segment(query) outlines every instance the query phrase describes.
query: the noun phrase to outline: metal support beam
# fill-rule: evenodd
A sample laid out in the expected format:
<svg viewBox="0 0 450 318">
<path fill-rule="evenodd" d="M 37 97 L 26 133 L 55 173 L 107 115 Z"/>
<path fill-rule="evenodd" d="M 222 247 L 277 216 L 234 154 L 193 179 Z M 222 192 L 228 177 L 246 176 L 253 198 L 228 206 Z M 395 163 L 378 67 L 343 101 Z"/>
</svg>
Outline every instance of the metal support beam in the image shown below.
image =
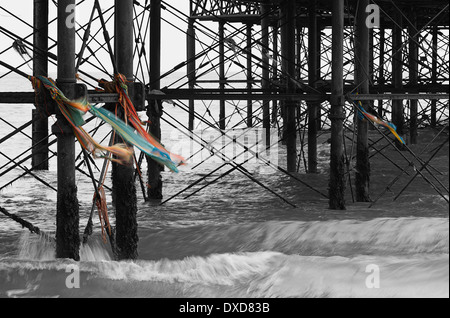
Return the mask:
<svg viewBox="0 0 450 318">
<path fill-rule="evenodd" d="M 34 27 L 35 29 L 33 42 L 35 47 L 33 51 L 33 76 L 48 76 L 48 59 L 46 55 L 41 53 L 48 51 L 48 28 L 49 6 L 48 0 L 34 0 Z M 48 116 L 45 110 L 44 101 L 40 97 L 43 95 L 37 95 L 35 100 L 39 101 L 35 105 L 36 109 L 32 110 L 33 125 L 32 126 L 32 145 L 37 145 L 32 150 L 32 170 L 48 170 L 49 166 L 48 161 L 49 154 L 48 145 Z"/>
<path fill-rule="evenodd" d="M 318 79 L 317 76 L 318 62 L 317 55 L 319 55 L 318 44 L 318 33 L 320 33 L 317 22 L 317 0 L 309 0 L 309 16 L 308 39 L 308 78 L 310 86 L 316 88 Z M 308 125 L 308 173 L 317 173 L 317 135 L 318 129 L 317 125 L 318 109 L 320 108 L 320 104 L 314 103 L 308 103 L 308 116 L 309 120 Z"/>
<path fill-rule="evenodd" d="M 246 64 L 247 88 L 247 92 L 250 96 L 252 89 L 252 83 L 253 79 L 252 70 L 252 44 L 253 40 L 252 35 L 252 24 L 247 24 L 246 29 L 246 58 L 247 66 Z M 253 127 L 253 100 L 247 100 L 247 127 Z"/>
<path fill-rule="evenodd" d="M 285 76 L 286 89 L 287 93 L 295 93 L 296 87 L 294 80 L 296 78 L 295 59 L 295 22 L 296 4 L 295 0 L 287 0 L 282 7 L 282 46 L 283 68 L 283 73 Z M 284 139 L 286 143 L 287 151 L 287 168 L 288 172 L 296 172 L 297 166 L 297 148 L 296 141 L 297 137 L 296 124 L 296 106 L 295 108 L 296 102 L 292 100 L 286 100 L 284 112 Z"/>
<path fill-rule="evenodd" d="M 358 88 L 356 93 L 361 94 L 368 94 L 370 82 L 370 65 L 369 30 L 366 23 L 367 14 L 366 9 L 369 4 L 369 0 L 359 0 L 357 8 L 355 47 L 355 84 Z M 356 202 L 369 202 L 370 174 L 369 149 L 368 144 L 368 123 L 366 119 L 361 119 L 356 114 L 355 119 L 357 126 L 357 146 L 356 171 L 355 176 Z M 368 110 L 370 106 L 369 101 L 362 101 L 363 108 Z"/>
<path fill-rule="evenodd" d="M 396 24 L 393 28 L 392 35 L 392 47 L 393 51 L 392 64 L 392 79 L 395 89 L 401 89 L 403 86 L 403 69 L 402 50 L 403 46 L 402 27 L 402 16 L 401 12 L 396 12 L 395 17 Z M 403 135 L 404 131 L 404 113 L 403 100 L 395 100 L 392 104 L 392 119 L 393 123 L 397 126 L 397 131 L 399 135 Z"/>
<path fill-rule="evenodd" d="M 125 259 L 136 259 L 138 255 L 137 248 L 138 243 L 137 226 L 137 202 L 136 189 L 134 181 L 134 176 L 135 170 L 133 164 L 129 165 L 121 165 L 114 162 L 112 175 L 113 191 L 113 195 L 116 211 L 116 237 L 117 255 L 120 260 Z M 133 50 L 134 46 L 133 25 L 133 0 L 115 0 L 115 51 L 117 71 L 125 76 L 130 82 L 134 81 L 133 74 Z M 123 142 L 118 135 L 115 142 Z M 125 114 L 122 112 L 117 115 L 123 118 Z"/>
<path fill-rule="evenodd" d="M 411 85 L 418 85 L 418 67 L 419 49 L 418 44 L 419 38 L 417 34 L 417 16 L 415 11 L 411 10 L 410 16 L 410 20 L 412 24 L 408 27 L 410 36 L 412 37 L 409 41 L 409 80 Z M 418 132 L 418 100 L 410 100 L 410 144 L 417 144 Z"/>
<path fill-rule="evenodd" d="M 379 66 L 378 71 L 379 69 L 378 80 L 378 85 L 380 88 L 380 92 L 378 93 L 383 93 L 384 91 L 385 79 L 385 74 L 384 70 L 385 60 L 386 38 L 386 34 L 385 31 L 384 22 L 382 19 L 380 22 L 381 23 L 379 31 L 380 32 L 379 49 Z M 378 101 L 378 107 L 377 111 L 379 118 L 383 118 L 384 113 L 383 106 L 383 100 L 381 99 L 379 100 Z"/>
<path fill-rule="evenodd" d="M 225 33 L 224 35 L 225 29 L 225 23 L 222 19 L 219 22 L 219 75 L 220 79 L 219 86 L 220 90 L 224 90 L 225 88 L 226 77 L 225 74 Z M 221 99 L 220 103 L 219 118 L 219 127 L 221 130 L 225 130 L 226 122 L 225 101 Z"/>
<path fill-rule="evenodd" d="M 161 72 L 161 0 L 153 0 L 149 3 L 151 4 L 150 21 L 150 41 L 151 45 L 150 50 L 150 90 L 159 90 L 161 86 L 160 82 Z M 163 197 L 163 186 L 161 174 L 163 167 L 155 161 L 147 157 L 148 167 L 148 186 L 149 184 L 148 195 L 149 199 L 156 200 L 161 200 Z M 150 123 L 150 131 L 157 140 L 161 140 L 161 118 L 163 111 L 162 101 L 148 100 L 148 106 L 147 113 Z"/>
<path fill-rule="evenodd" d="M 332 94 L 330 115 L 331 125 L 331 147 L 330 170 L 329 193 L 329 207 L 332 209 L 345 209 L 345 167 L 343 143 L 343 122 L 345 118 L 344 107 L 343 58 L 344 46 L 343 48 L 344 38 L 344 0 L 333 0 L 332 9 Z"/>
<path fill-rule="evenodd" d="M 57 109 L 57 123 L 51 128 L 58 138 L 57 145 L 57 205 L 56 228 L 56 258 L 70 258 L 76 260 L 80 260 L 79 251 L 80 246 L 79 227 L 79 212 L 75 174 L 75 138 L 72 128 L 60 111 Z M 66 22 L 70 20 L 70 15 L 75 7 L 75 0 L 60 0 L 58 3 L 58 46 L 57 85 L 69 99 L 75 98 L 76 77 L 75 76 L 75 26 L 70 26 Z"/>
<path fill-rule="evenodd" d="M 189 89 L 195 89 L 196 73 L 196 57 L 195 59 L 196 51 L 196 44 L 194 22 L 196 21 L 191 17 L 188 19 L 187 40 L 187 75 L 189 82 Z M 189 113 L 188 126 L 190 131 L 194 131 L 195 106 L 194 100 L 189 98 Z M 192 16 L 192 8 L 191 9 L 191 14 Z M 189 4 L 192 6 L 192 2 Z"/>
<path fill-rule="evenodd" d="M 278 25 L 278 21 L 273 24 L 272 30 L 273 44 L 272 42 L 273 49 L 272 47 L 273 57 L 272 70 L 271 77 L 272 75 L 272 80 L 279 80 L 278 77 L 278 69 L 279 71 L 278 63 L 278 59 L 279 55 L 278 50 L 278 39 L 279 29 Z M 278 116 L 278 100 L 275 95 L 275 97 L 272 101 L 272 116 L 270 120 L 271 120 L 272 124 L 276 124 Z"/>
<path fill-rule="evenodd" d="M 437 84 L 437 78 L 438 72 L 437 72 L 438 50 L 438 28 L 437 26 L 433 26 L 432 37 L 432 71 L 431 75 L 432 79 L 432 84 Z M 430 123 L 431 127 L 436 127 L 437 123 L 437 102 L 433 100 L 431 104 L 431 114 Z"/>
<path fill-rule="evenodd" d="M 317 72 L 316 78 L 318 82 L 319 81 L 322 80 L 322 76 L 321 71 L 322 63 L 321 58 L 322 60 L 322 34 L 321 30 L 322 30 L 318 20 L 317 21 L 317 40 L 316 44 L 317 50 L 317 56 L 316 54 L 317 60 L 316 64 Z M 316 127 L 319 132 L 322 128 L 322 114 L 321 103 L 317 103 L 316 110 L 316 122 L 317 120 Z M 318 86 L 317 83 L 316 86 Z"/>
<path fill-rule="evenodd" d="M 270 72 L 269 55 L 268 57 L 270 51 L 269 46 L 269 6 L 268 1 L 261 4 L 261 12 L 262 16 L 261 23 L 261 34 L 262 56 L 262 89 L 270 89 Z M 265 143 L 268 147 L 270 144 L 270 130 L 271 126 L 270 121 L 270 104 L 268 100 L 263 100 L 263 128 L 265 131 Z"/>
</svg>

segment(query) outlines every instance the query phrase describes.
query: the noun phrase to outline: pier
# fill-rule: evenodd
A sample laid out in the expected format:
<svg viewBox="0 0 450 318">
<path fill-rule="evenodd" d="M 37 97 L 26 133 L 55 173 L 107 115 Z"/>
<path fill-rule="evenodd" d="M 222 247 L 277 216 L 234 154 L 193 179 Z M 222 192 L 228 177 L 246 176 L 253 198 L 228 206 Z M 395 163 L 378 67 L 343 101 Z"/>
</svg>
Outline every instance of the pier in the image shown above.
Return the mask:
<svg viewBox="0 0 450 318">
<path fill-rule="evenodd" d="M 212 182 L 204 184 L 205 176 L 180 186 L 180 192 L 164 197 L 164 166 L 136 149 L 136 145 L 115 131 L 111 135 L 109 146 L 122 143 L 135 150 L 132 160 L 126 163 L 95 158 L 94 152 L 76 150 L 77 134 L 46 87 L 24 92 L 0 90 L 0 125 L 10 125 L 2 114 L 16 105 L 30 104 L 31 121 L 12 127 L 10 133 L 0 136 L 0 153 L 8 163 L 0 167 L 0 208 L 1 190 L 23 177 L 32 176 L 47 187 L 36 172 L 48 170 L 51 157 L 57 158 L 56 256 L 78 260 L 82 238 L 75 174 L 81 173 L 92 179 L 94 201 L 91 211 L 105 203 L 102 191 L 110 191 L 114 205 L 115 227 L 108 231 L 109 220 L 103 215 L 101 226 L 112 246 L 117 259 L 136 259 L 138 242 L 137 200 L 165 203 L 191 190 L 199 191 L 234 172 L 242 173 L 275 200 L 281 200 L 288 210 L 297 206 L 283 195 L 283 189 L 273 189 L 259 180 L 258 175 L 245 170 L 243 156 L 288 177 L 302 191 L 321 199 L 325 208 L 342 210 L 357 202 L 374 205 L 399 178 L 419 178 L 448 203 L 449 189 L 437 176 L 445 173 L 434 168 L 432 159 L 448 143 L 448 139 L 440 146 L 417 152 L 415 147 L 421 140 L 421 129 L 431 129 L 438 136 L 448 137 L 449 111 L 449 2 L 440 0 L 332 0 L 189 0 L 189 10 L 181 10 L 175 1 L 149 0 L 117 0 L 113 1 L 83 0 L 34 0 L 32 9 L 34 21 L 27 21 L 0 3 L 0 41 L 6 43 L 0 52 L 0 81 L 15 75 L 26 82 L 40 77 L 49 78 L 49 68 L 56 69 L 55 85 L 70 101 L 84 100 L 94 107 L 104 107 L 129 125 L 129 108 L 121 108 L 125 94 L 118 89 L 118 75 L 123 75 L 126 92 L 146 131 L 164 146 L 170 147 L 169 136 L 164 136 L 160 126 L 167 125 L 216 157 L 218 169 L 229 168 Z M 385 156 L 386 164 L 396 166 L 399 174 L 386 179 L 386 192 L 371 193 L 371 177 L 378 173 L 370 168 L 374 156 Z M 171 38 L 186 53 L 183 62 L 176 61 L 168 70 L 163 69 L 164 45 L 166 28 L 176 31 L 179 37 Z M 328 183 L 320 187 L 309 182 L 320 174 L 318 147 L 325 140 L 330 145 Z M 15 157 L 1 144 L 32 126 L 28 149 Z M 243 143 L 231 130 L 262 131 L 258 146 Z M 283 158 L 275 162 L 262 155 L 274 147 L 283 150 Z M 213 143 L 198 132 L 200 126 L 214 132 L 222 143 Z M 18 169 L 23 170 L 19 177 L 5 185 L 1 178 Z M 5 21 L 12 21 L 28 32 L 28 37 L 18 32 Z M 176 107 L 183 115 L 183 121 L 170 114 L 169 107 Z M 231 155 L 225 151 L 227 143 L 243 150 Z M 107 190 L 103 179 L 111 173 L 112 187 Z M 395 158 L 383 153 L 385 148 L 394 149 Z M 91 164 L 98 162 L 100 175 L 95 175 Z M 89 225 L 85 234 L 86 239 L 92 229 L 92 211 Z M 50 146 L 57 143 L 57 151 L 52 153 Z M 118 158 L 108 153 L 109 160 Z"/>
</svg>

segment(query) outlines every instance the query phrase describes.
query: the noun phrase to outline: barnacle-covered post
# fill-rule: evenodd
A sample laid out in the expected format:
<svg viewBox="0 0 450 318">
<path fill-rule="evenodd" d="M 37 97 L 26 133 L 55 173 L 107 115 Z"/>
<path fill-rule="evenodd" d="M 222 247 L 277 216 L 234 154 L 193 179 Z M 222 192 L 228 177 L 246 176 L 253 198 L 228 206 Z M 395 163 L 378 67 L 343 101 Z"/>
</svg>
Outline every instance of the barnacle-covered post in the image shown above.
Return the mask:
<svg viewBox="0 0 450 318">
<path fill-rule="evenodd" d="M 134 174 L 135 170 L 132 164 L 128 165 L 123 165 L 114 163 L 112 178 L 116 212 L 116 242 L 118 259 L 136 259 L 138 255 L 137 248 L 138 244 L 137 225 L 137 200 Z M 129 82 L 133 82 L 133 50 L 134 46 L 133 25 L 133 0 L 115 0 L 115 51 L 117 71 L 125 76 Z M 122 142 L 121 138 L 117 137 L 116 142 Z M 118 116 L 124 117 L 123 113 Z"/>
<path fill-rule="evenodd" d="M 57 135 L 58 139 L 57 144 L 57 182 L 58 186 L 57 199 L 56 233 L 56 257 L 61 258 L 70 258 L 75 260 L 79 260 L 79 249 L 80 245 L 79 228 L 79 209 L 77 195 L 77 190 L 75 176 L 75 137 L 72 128 L 63 115 L 57 109 L 57 122 L 52 128 L 53 132 Z M 75 0 L 58 0 L 58 47 L 57 84 L 68 99 L 74 99 L 76 95 L 75 52 Z"/>
</svg>

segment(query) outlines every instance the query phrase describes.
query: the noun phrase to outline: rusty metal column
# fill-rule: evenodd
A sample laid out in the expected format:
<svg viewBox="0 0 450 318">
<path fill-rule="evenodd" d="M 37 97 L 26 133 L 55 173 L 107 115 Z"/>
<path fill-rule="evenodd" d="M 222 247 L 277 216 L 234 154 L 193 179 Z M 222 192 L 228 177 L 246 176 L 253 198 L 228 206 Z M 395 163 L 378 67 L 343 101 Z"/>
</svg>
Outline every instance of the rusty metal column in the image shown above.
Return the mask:
<svg viewBox="0 0 450 318">
<path fill-rule="evenodd" d="M 150 90 L 159 90 L 161 87 L 160 81 L 161 67 L 161 0 L 151 0 L 150 25 Z M 159 200 L 163 198 L 162 190 L 163 186 L 161 174 L 163 167 L 155 161 L 147 157 L 148 167 L 148 186 L 149 184 L 148 195 L 149 199 L 154 200 Z M 160 121 L 163 111 L 162 101 L 149 100 L 149 103 L 147 113 L 150 123 L 150 131 L 157 140 L 161 140 L 161 125 Z"/>
<path fill-rule="evenodd" d="M 395 23 L 393 27 L 392 36 L 392 46 L 393 50 L 392 67 L 392 78 L 394 90 L 398 90 L 402 89 L 403 85 L 403 68 L 402 49 L 403 45 L 402 28 L 402 15 L 400 12 L 396 12 L 395 19 Z M 392 100 L 392 121 L 397 127 L 397 131 L 400 136 L 403 135 L 404 117 L 403 111 L 404 109 L 403 104 L 403 100 Z"/>
<path fill-rule="evenodd" d="M 79 253 L 80 242 L 79 231 L 79 212 L 75 174 L 75 137 L 72 128 L 63 115 L 57 110 L 57 123 L 52 127 L 52 131 L 57 135 L 57 181 L 58 185 L 57 200 L 56 231 L 56 258 L 70 258 L 76 260 L 80 260 Z M 58 0 L 58 47 L 57 84 L 67 98 L 72 99 L 76 97 L 75 56 L 75 26 L 72 15 L 75 11 L 75 0 Z"/>
<path fill-rule="evenodd" d="M 419 52 L 418 43 L 419 39 L 417 34 L 417 16 L 415 11 L 411 9 L 411 21 L 412 25 L 409 25 L 409 33 L 412 38 L 409 39 L 409 81 L 411 86 L 415 87 L 418 83 L 418 64 Z M 418 131 L 417 123 L 418 125 L 418 100 L 410 100 L 410 144 L 417 144 Z"/>
<path fill-rule="evenodd" d="M 308 77 L 309 85 L 314 88 L 317 88 L 318 62 L 317 56 L 318 54 L 318 39 L 317 32 L 318 34 L 317 13 L 317 0 L 309 0 L 309 7 L 308 46 Z M 308 173 L 317 173 L 317 134 L 318 130 L 317 125 L 317 119 L 319 104 L 311 101 L 308 105 L 308 119 L 309 117 L 308 126 Z"/>
<path fill-rule="evenodd" d="M 225 22 L 221 20 L 219 23 L 219 77 L 220 77 L 219 81 L 219 85 L 221 94 L 224 94 L 225 84 L 226 80 L 225 73 L 225 34 L 224 36 L 225 28 Z M 219 114 L 219 127 L 221 130 L 225 130 L 226 123 L 225 116 L 226 118 L 225 104 L 225 100 L 221 99 L 219 102 L 220 107 Z"/>
<path fill-rule="evenodd" d="M 48 57 L 45 55 L 48 50 L 48 29 L 49 5 L 48 0 L 34 0 L 34 40 L 33 40 L 35 48 L 33 51 L 33 75 L 36 76 L 40 75 L 44 76 L 48 76 Z M 48 170 L 49 166 L 48 157 L 48 118 L 42 98 L 40 98 L 35 106 L 37 108 L 32 110 L 32 117 L 34 121 L 32 125 L 32 146 L 35 146 L 32 150 L 32 170 Z"/>
<path fill-rule="evenodd" d="M 187 75 L 189 82 L 188 86 L 191 90 L 195 89 L 196 73 L 196 62 L 195 58 L 196 52 L 195 31 L 194 24 L 195 20 L 192 17 L 193 14 L 192 9 L 192 1 L 190 4 L 190 17 L 188 18 L 187 41 Z M 195 107 L 195 101 L 191 98 L 189 101 L 189 113 L 188 126 L 190 131 L 194 131 Z"/>
<path fill-rule="evenodd" d="M 296 78 L 295 73 L 295 28 L 296 4 L 295 0 L 287 0 L 282 8 L 283 23 L 282 30 L 282 43 L 283 69 L 283 74 L 286 78 L 285 82 L 286 86 L 286 93 L 291 94 L 296 92 L 296 86 L 294 80 Z M 287 152 L 287 170 L 290 172 L 296 172 L 297 168 L 297 147 L 296 143 L 297 139 L 296 122 L 296 102 L 292 100 L 286 100 L 285 104 L 284 129 L 284 138 L 286 142 Z"/>
<path fill-rule="evenodd" d="M 355 47 L 355 84 L 357 87 L 357 93 L 362 94 L 369 94 L 370 76 L 370 65 L 369 30 L 366 23 L 367 14 L 366 9 L 369 4 L 369 0 L 359 0 L 357 8 Z M 356 147 L 357 151 L 355 185 L 356 191 L 356 202 L 370 202 L 369 194 L 370 182 L 370 167 L 368 141 L 368 123 L 366 119 L 360 119 L 359 116 L 354 116 L 357 123 L 357 143 Z M 368 101 L 363 101 L 362 104 L 364 109 L 368 110 L 370 106 Z"/>
<path fill-rule="evenodd" d="M 116 216 L 116 240 L 117 252 L 119 260 L 126 259 L 136 259 L 138 255 L 137 250 L 138 239 L 137 232 L 137 202 L 136 189 L 134 181 L 134 174 L 135 170 L 133 164 L 127 165 L 121 165 L 114 162 L 113 169 L 112 178 Z M 115 51 L 117 71 L 125 76 L 130 82 L 134 82 L 133 73 L 133 51 L 134 47 L 133 24 L 133 0 L 115 0 Z M 124 117 L 123 113 L 118 116 Z M 122 140 L 118 138 L 116 141 Z"/>
<path fill-rule="evenodd" d="M 331 123 L 331 147 L 330 170 L 329 193 L 329 207 L 332 209 L 345 209 L 345 171 L 343 141 L 343 122 L 345 118 L 344 107 L 344 93 L 343 72 L 344 14 L 344 0 L 333 0 L 332 9 L 332 89 L 330 117 Z"/>
<path fill-rule="evenodd" d="M 262 17 L 261 22 L 261 34 L 262 56 L 262 82 L 261 82 L 263 91 L 270 90 L 270 70 L 269 51 L 270 53 L 269 44 L 269 5 L 267 1 L 261 4 L 261 13 Z M 270 104 L 269 100 L 263 100 L 263 128 L 265 131 L 265 141 L 266 147 L 270 147 Z"/>
</svg>

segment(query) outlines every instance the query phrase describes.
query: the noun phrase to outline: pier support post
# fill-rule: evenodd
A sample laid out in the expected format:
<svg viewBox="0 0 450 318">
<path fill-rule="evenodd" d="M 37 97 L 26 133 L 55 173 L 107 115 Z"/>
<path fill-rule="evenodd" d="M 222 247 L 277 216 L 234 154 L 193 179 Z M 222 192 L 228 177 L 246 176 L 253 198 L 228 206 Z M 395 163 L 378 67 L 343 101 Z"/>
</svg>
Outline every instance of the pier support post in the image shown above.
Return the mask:
<svg viewBox="0 0 450 318">
<path fill-rule="evenodd" d="M 402 55 L 403 40 L 402 33 L 403 29 L 402 24 L 403 26 L 402 19 L 403 20 L 401 12 L 396 12 L 395 17 L 396 22 L 393 27 L 392 36 L 392 47 L 393 51 L 392 64 L 392 78 L 394 89 L 398 90 L 402 89 L 403 85 L 403 53 Z M 404 132 L 404 113 L 403 100 L 392 100 L 392 122 L 396 125 L 397 129 L 397 133 L 402 136 Z"/>
<path fill-rule="evenodd" d="M 252 24 L 248 23 L 246 27 L 246 63 L 247 61 L 246 69 L 247 91 L 248 94 L 251 95 L 253 83 L 252 64 Z M 247 127 L 252 129 L 253 125 L 253 101 L 248 99 L 247 104 Z"/>
<path fill-rule="evenodd" d="M 56 258 L 68 258 L 76 260 L 80 260 L 79 251 L 80 244 L 79 229 L 79 212 L 75 174 L 75 138 L 72 128 L 63 115 L 57 110 L 57 122 L 52 128 L 53 132 L 57 135 L 57 190 L 56 243 Z M 75 6 L 75 0 L 58 0 L 58 46 L 57 85 L 65 95 L 70 99 L 75 98 L 76 91 L 75 62 L 75 25 L 67 24 Z"/>
<path fill-rule="evenodd" d="M 409 33 L 411 37 L 409 40 L 409 79 L 411 87 L 417 86 L 418 82 L 418 60 L 419 56 L 418 51 L 418 44 L 419 39 L 417 33 L 417 16 L 415 11 L 411 9 L 411 25 L 409 25 Z M 417 144 L 418 132 L 418 100 L 410 100 L 410 144 Z"/>
<path fill-rule="evenodd" d="M 161 0 L 151 0 L 150 27 L 150 90 L 159 90 L 161 87 L 160 79 L 161 75 Z M 163 196 L 162 192 L 163 186 L 161 174 L 163 167 L 155 161 L 147 157 L 148 167 L 148 183 L 149 187 L 148 192 L 148 198 L 152 200 L 161 200 Z M 157 140 L 161 140 L 161 125 L 160 121 L 163 111 L 162 101 L 150 100 L 149 101 L 147 113 L 150 123 L 150 132 Z"/>
<path fill-rule="evenodd" d="M 192 1 L 190 4 L 190 16 L 188 20 L 187 39 L 187 75 L 189 82 L 188 86 L 192 91 L 195 87 L 196 75 L 196 63 L 195 59 L 196 51 L 196 44 L 194 22 L 194 18 L 192 18 Z M 190 131 L 194 130 L 195 107 L 195 103 L 194 99 L 189 99 L 189 113 L 188 126 Z"/>
<path fill-rule="evenodd" d="M 370 76 L 370 65 L 369 30 L 366 23 L 367 14 L 366 9 L 369 4 L 369 0 L 359 0 L 357 8 L 355 47 L 355 85 L 358 87 L 357 92 L 360 94 L 369 94 Z M 356 170 L 355 183 L 356 191 L 356 202 L 369 202 L 370 172 L 369 152 L 368 143 L 368 123 L 366 119 L 361 119 L 356 114 L 355 119 L 357 126 L 357 147 Z M 369 101 L 362 101 L 363 109 L 369 110 Z"/>
<path fill-rule="evenodd" d="M 112 179 L 115 202 L 116 220 L 116 240 L 117 252 L 119 260 L 128 259 L 136 259 L 138 255 L 137 252 L 138 239 L 137 232 L 137 202 L 136 189 L 134 181 L 134 176 L 135 170 L 133 164 L 127 165 L 121 165 L 113 162 L 113 168 Z M 133 50 L 134 46 L 133 25 L 133 0 L 115 0 L 115 51 L 117 71 L 125 76 L 130 82 L 134 81 L 133 76 Z M 116 142 L 122 142 L 119 136 L 117 136 Z M 124 117 L 124 113 L 120 113 L 119 117 Z M 129 148 L 132 145 L 128 144 Z"/>
<path fill-rule="evenodd" d="M 279 56 L 278 47 L 279 47 L 278 42 L 279 28 L 278 24 L 279 22 L 278 21 L 272 24 L 272 35 L 273 39 L 272 48 L 273 55 L 272 66 L 272 71 L 271 75 L 272 77 L 272 81 L 276 81 L 279 82 L 279 78 L 278 70 L 279 72 L 278 61 Z M 270 119 L 273 125 L 276 125 L 278 117 L 278 105 L 279 101 L 276 97 L 276 92 L 274 98 L 272 101 L 272 114 L 271 119 Z M 272 84 L 275 88 L 279 88 L 277 87 Z M 270 121 L 269 124 L 270 126 Z"/>
<path fill-rule="evenodd" d="M 270 89 L 270 76 L 269 51 L 270 53 L 269 46 L 269 6 L 268 1 L 261 3 L 261 12 L 262 16 L 261 23 L 261 35 L 262 57 L 262 87 L 263 91 Z M 263 128 L 265 131 L 265 135 L 264 139 L 265 141 L 266 147 L 270 147 L 270 130 L 271 126 L 270 121 L 270 102 L 267 100 L 263 100 Z"/>
<path fill-rule="evenodd" d="M 344 0 L 333 0 L 332 9 L 332 89 L 330 117 L 331 123 L 331 147 L 330 170 L 329 193 L 329 207 L 332 209 L 345 209 L 345 171 L 343 141 L 343 122 L 345 118 L 344 107 L 344 94 L 343 71 L 344 15 Z"/>
<path fill-rule="evenodd" d="M 48 52 L 48 27 L 49 5 L 48 0 L 34 0 L 34 26 L 35 30 L 33 35 L 34 37 L 33 41 L 35 48 L 33 51 L 33 76 L 48 76 L 48 59 L 44 52 Z M 48 142 L 48 116 L 45 110 L 45 105 L 40 97 L 32 112 L 33 123 L 32 126 L 32 145 L 35 146 L 32 150 L 32 170 L 48 170 L 49 166 L 48 157 L 49 157 Z"/>
<path fill-rule="evenodd" d="M 432 72 L 431 74 L 432 78 L 431 80 L 433 85 L 437 85 L 437 72 L 438 50 L 438 29 L 437 25 L 433 25 L 432 36 Z M 431 102 L 431 109 L 430 124 L 432 128 L 436 127 L 437 123 L 437 100 L 433 99 Z"/>
<path fill-rule="evenodd" d="M 322 27 L 319 22 L 316 15 L 317 31 L 317 38 L 316 47 L 317 53 L 316 58 L 317 56 L 316 68 L 317 72 L 316 76 L 316 80 L 317 82 L 315 87 L 319 87 L 318 81 L 319 82 L 322 78 L 321 70 L 322 64 L 322 49 L 321 51 L 322 43 Z M 317 101 L 316 112 L 316 125 L 317 131 L 323 130 L 322 129 L 322 111 L 321 107 L 322 103 L 318 102 Z"/>
<path fill-rule="evenodd" d="M 296 0 L 287 0 L 282 8 L 282 19 L 283 23 L 282 30 L 282 45 L 283 67 L 283 74 L 285 78 L 286 90 L 287 94 L 296 92 L 296 86 L 294 81 L 296 77 L 295 60 L 295 30 Z M 287 170 L 290 172 L 296 172 L 297 168 L 297 147 L 296 143 L 297 139 L 296 122 L 296 102 L 292 100 L 285 100 L 284 119 L 284 139 L 286 143 L 287 151 Z"/>
<path fill-rule="evenodd" d="M 379 67 L 378 71 L 379 71 L 378 77 L 379 77 L 378 81 L 379 93 L 384 93 L 385 77 L 385 71 L 384 64 L 385 66 L 386 35 L 385 31 L 384 20 L 380 20 L 380 26 L 379 33 L 380 31 L 379 54 Z M 383 118 L 384 113 L 383 104 L 383 100 L 381 99 L 379 100 L 378 101 L 378 106 L 377 111 L 378 117 Z"/>
<path fill-rule="evenodd" d="M 317 88 L 318 62 L 317 54 L 319 54 L 318 47 L 318 32 L 317 15 L 317 0 L 309 0 L 309 15 L 308 38 L 308 77 L 309 85 L 314 88 Z M 308 173 L 317 173 L 317 136 L 318 128 L 317 126 L 318 122 L 317 117 L 320 104 L 313 102 L 309 102 L 307 106 L 309 119 L 308 124 Z"/>
<path fill-rule="evenodd" d="M 219 23 L 219 78 L 220 76 L 219 83 L 219 87 L 222 95 L 224 92 L 226 79 L 225 74 L 225 23 L 222 19 Z M 225 100 L 221 99 L 219 103 L 220 107 L 219 114 L 219 127 L 221 130 L 225 130 L 226 123 Z"/>
</svg>

